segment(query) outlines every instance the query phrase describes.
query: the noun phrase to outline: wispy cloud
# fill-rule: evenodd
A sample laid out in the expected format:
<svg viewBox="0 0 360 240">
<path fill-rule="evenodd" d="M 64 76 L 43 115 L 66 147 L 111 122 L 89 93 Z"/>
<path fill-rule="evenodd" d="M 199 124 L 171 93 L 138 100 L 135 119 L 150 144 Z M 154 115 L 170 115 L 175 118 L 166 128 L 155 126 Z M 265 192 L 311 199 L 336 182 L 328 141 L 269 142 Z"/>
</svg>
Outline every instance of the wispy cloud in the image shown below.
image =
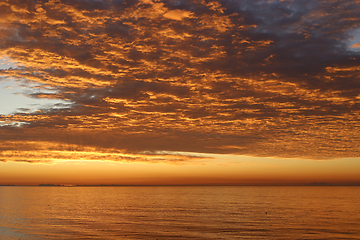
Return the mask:
<svg viewBox="0 0 360 240">
<path fill-rule="evenodd" d="M 7 124 L 0 126 L 0 143 L 9 143 L 2 150 L 13 149 L 3 159 L 14 159 L 18 156 L 13 152 L 18 141 L 49 142 L 62 145 L 70 142 L 76 145 L 134 154 L 144 151 L 175 151 L 241 154 L 255 156 L 322 158 L 358 157 L 360 140 L 360 83 L 359 79 L 360 53 L 347 47 L 352 31 L 360 27 L 360 3 L 355 1 L 321 0 L 317 1 L 303 0 L 264 1 L 260 0 L 231 1 L 227 0 L 209 1 L 196 0 L 192 1 L 123 1 L 119 0 L 87 1 L 83 0 L 17 1 L 4 0 L 0 5 L 0 53 L 21 64 L 21 67 L 0 70 L 1 75 L 19 79 L 24 82 L 37 82 L 40 86 L 28 95 L 35 98 L 62 99 L 72 103 L 71 108 L 52 108 L 29 114 L 1 115 L 0 121 L 28 123 L 17 127 Z M 56 89 L 49 93 L 46 88 Z"/>
<path fill-rule="evenodd" d="M 177 164 L 190 163 L 197 164 L 206 162 L 213 159 L 213 157 L 203 156 L 197 156 L 193 154 L 163 153 L 152 152 L 148 153 L 139 153 L 135 154 L 123 152 L 117 149 L 95 147 L 91 147 L 82 145 L 35 141 L 3 141 L 0 150 L 0 162 L 6 162 L 10 161 L 15 162 L 38 163 L 45 163 L 52 164 L 61 161 L 78 161 L 85 160 L 108 161 L 128 163 L 132 162 L 151 163 L 158 163 Z"/>
</svg>

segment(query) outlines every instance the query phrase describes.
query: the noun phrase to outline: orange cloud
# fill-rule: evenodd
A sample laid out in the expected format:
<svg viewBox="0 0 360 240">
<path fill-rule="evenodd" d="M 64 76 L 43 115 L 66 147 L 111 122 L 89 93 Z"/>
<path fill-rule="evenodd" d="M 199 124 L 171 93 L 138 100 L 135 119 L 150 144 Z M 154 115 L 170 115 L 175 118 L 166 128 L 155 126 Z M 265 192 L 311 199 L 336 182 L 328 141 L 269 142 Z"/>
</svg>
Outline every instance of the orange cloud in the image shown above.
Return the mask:
<svg viewBox="0 0 360 240">
<path fill-rule="evenodd" d="M 100 155 L 104 158 L 126 160 L 121 154 L 135 154 L 130 160 L 138 161 L 135 155 L 145 151 L 177 151 L 250 155 L 254 156 L 295 157 L 322 159 L 359 156 L 359 125 L 360 107 L 358 74 L 360 57 L 358 52 L 347 50 L 343 43 L 350 38 L 347 31 L 358 26 L 359 3 L 345 4 L 338 8 L 336 1 L 319 1 L 308 7 L 294 6 L 285 1 L 276 2 L 270 1 L 184 1 L 80 1 L 13 2 L 8 0 L 1 3 L 0 54 L 18 63 L 18 67 L 0 70 L 1 78 L 14 78 L 27 90 L 26 95 L 34 98 L 67 100 L 71 105 L 43 109 L 30 114 L 0 115 L 0 141 L 8 143 L 2 148 L 4 161 L 10 159 L 50 159 L 80 158 L 97 159 Z M 50 153 L 40 151 L 35 145 L 17 156 L 14 149 L 20 141 L 55 143 Z M 70 142 L 77 146 L 90 147 L 89 156 L 82 152 L 72 153 L 56 144 Z M 108 149 L 105 155 L 99 149 Z M 30 155 L 39 150 L 38 156 Z"/>
<path fill-rule="evenodd" d="M 187 18 L 191 16 L 191 12 L 178 10 L 172 10 L 167 12 L 166 12 L 164 16 L 164 17 L 175 20 L 181 20 L 185 18 Z"/>
</svg>

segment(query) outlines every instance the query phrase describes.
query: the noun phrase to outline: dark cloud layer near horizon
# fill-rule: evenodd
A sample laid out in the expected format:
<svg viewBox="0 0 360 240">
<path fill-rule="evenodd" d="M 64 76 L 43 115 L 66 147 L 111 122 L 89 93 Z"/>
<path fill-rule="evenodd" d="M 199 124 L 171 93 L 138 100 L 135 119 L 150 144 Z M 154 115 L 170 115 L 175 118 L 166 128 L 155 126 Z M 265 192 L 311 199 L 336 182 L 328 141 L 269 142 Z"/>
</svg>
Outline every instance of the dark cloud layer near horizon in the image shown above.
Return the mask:
<svg viewBox="0 0 360 240">
<path fill-rule="evenodd" d="M 250 0 L 237 1 L 227 0 L 162 1 L 150 0 L 135 1 L 127 0 L 55 0 L 43 1 L 7 0 L 0 2 L 0 53 L 19 63 L 19 67 L 0 71 L 3 77 L 14 78 L 24 85 L 35 82 L 42 85 L 29 93 L 29 97 L 38 98 L 63 99 L 72 102 L 71 108 L 56 107 L 29 114 L 0 115 L 0 120 L 6 123 L 26 123 L 16 127 L 9 124 L 0 127 L 1 151 L 13 151 L 18 142 L 38 142 L 39 146 L 34 145 L 22 146 L 27 151 L 41 149 L 44 142 L 69 144 L 134 153 L 164 151 L 234 154 L 254 156 L 322 159 L 360 156 L 360 50 L 350 43 L 355 31 L 360 28 L 360 2 L 346 0 L 280 0 L 276 1 Z"/>
</svg>

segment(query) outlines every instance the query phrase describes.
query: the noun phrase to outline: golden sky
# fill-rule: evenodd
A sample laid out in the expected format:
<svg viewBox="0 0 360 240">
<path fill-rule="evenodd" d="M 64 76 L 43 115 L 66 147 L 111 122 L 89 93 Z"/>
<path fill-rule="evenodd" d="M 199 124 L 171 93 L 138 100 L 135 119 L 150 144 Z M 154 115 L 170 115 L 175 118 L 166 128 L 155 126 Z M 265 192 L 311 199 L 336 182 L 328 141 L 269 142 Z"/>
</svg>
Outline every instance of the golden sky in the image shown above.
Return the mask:
<svg viewBox="0 0 360 240">
<path fill-rule="evenodd" d="M 360 2 L 345 0 L 244 0 L 240 1 L 220 0 L 40 0 L 36 1 L 14 0 L 1 0 L 0 5 L 0 162 L 0 184 L 37 184 L 41 183 L 94 184 L 301 184 L 318 181 L 338 183 L 359 183 L 360 155 Z"/>
</svg>

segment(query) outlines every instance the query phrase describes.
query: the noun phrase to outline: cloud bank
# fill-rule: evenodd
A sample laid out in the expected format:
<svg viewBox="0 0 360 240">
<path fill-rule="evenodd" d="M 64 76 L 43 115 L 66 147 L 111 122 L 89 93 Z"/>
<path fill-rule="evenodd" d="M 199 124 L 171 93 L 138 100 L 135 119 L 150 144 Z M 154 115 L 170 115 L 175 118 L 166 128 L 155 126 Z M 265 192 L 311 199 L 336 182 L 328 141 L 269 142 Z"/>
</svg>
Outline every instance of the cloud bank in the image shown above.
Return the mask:
<svg viewBox="0 0 360 240">
<path fill-rule="evenodd" d="M 233 154 L 254 156 L 322 159 L 360 156 L 360 52 L 350 48 L 351 33 L 360 27 L 360 1 L 336 0 L 245 0 L 241 1 L 221 0 L 162 1 L 158 0 L 70 0 L 5 0 L 0 3 L 0 55 L 19 62 L 19 67 L 0 70 L 2 78 L 14 78 L 23 84 L 38 83 L 27 96 L 35 98 L 62 99 L 72 103 L 70 108 L 50 108 L 29 114 L 0 115 L 0 138 L 2 159 L 22 158 L 14 152 L 18 143 L 27 141 L 33 144 L 22 144 L 24 157 L 31 151 L 41 148 L 44 142 L 58 146 L 73 144 L 103 151 L 129 153 L 168 151 Z M 56 151 L 73 151 L 59 147 Z"/>
</svg>

